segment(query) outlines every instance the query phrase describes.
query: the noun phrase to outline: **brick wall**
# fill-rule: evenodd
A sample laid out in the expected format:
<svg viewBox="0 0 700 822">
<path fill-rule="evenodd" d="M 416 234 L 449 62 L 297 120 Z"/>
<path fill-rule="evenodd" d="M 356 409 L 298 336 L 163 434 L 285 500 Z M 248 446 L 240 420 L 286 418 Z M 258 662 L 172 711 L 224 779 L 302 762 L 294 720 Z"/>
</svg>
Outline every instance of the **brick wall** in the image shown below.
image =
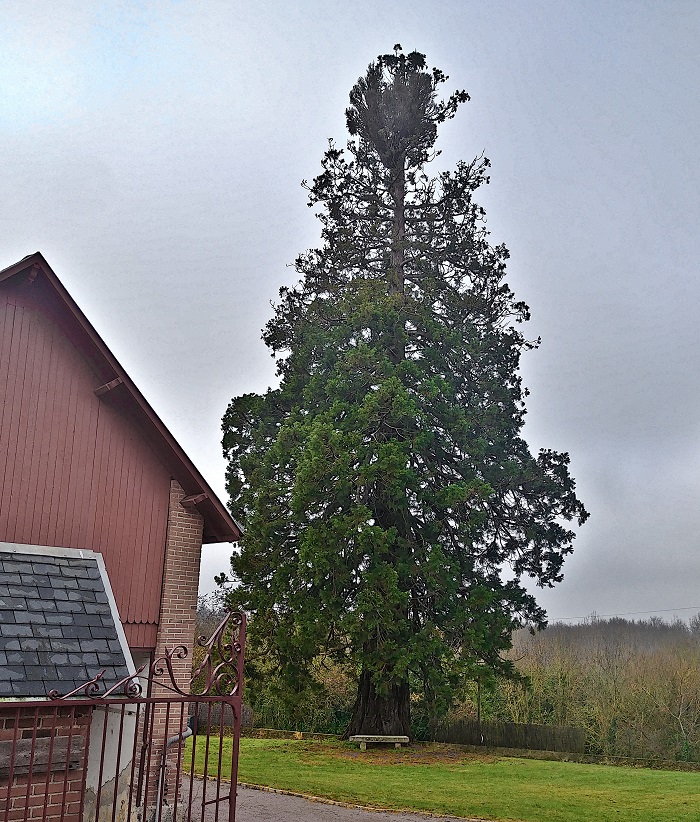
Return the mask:
<svg viewBox="0 0 700 822">
<path fill-rule="evenodd" d="M 156 653 L 156 658 L 182 644 L 190 650 L 188 658 L 172 660 L 177 681 L 181 688 L 187 692 L 191 673 L 191 652 L 195 632 L 197 599 L 203 526 L 203 517 L 194 508 L 185 508 L 180 503 L 186 494 L 176 481 L 171 480 L 170 500 L 166 541 L 165 563 L 161 602 L 160 620 Z"/>
<path fill-rule="evenodd" d="M 155 659 L 180 646 L 188 648 L 187 657 L 171 659 L 175 681 L 184 692 L 188 694 L 192 668 L 192 651 L 196 626 L 196 610 L 204 519 L 193 507 L 182 507 L 181 502 L 186 495 L 178 482 L 171 481 L 160 619 Z M 152 736 L 155 755 L 148 780 L 149 797 L 156 797 L 158 778 L 157 772 L 164 740 L 185 731 L 189 706 L 172 705 L 169 710 L 164 706 L 156 706 L 152 719 Z M 178 695 L 154 682 L 152 696 L 158 697 Z M 168 800 L 172 803 L 177 787 L 168 779 Z M 175 745 L 171 750 L 170 760 L 175 762 L 180 746 Z M 167 673 L 163 681 L 168 682 Z"/>
<path fill-rule="evenodd" d="M 80 808 L 85 775 L 86 740 L 89 729 L 89 709 L 61 707 L 28 707 L 0 708 L 0 819 L 15 822 L 22 820 L 43 820 L 49 822 L 80 822 Z M 11 784 L 9 778 L 10 768 L 13 773 Z"/>
</svg>

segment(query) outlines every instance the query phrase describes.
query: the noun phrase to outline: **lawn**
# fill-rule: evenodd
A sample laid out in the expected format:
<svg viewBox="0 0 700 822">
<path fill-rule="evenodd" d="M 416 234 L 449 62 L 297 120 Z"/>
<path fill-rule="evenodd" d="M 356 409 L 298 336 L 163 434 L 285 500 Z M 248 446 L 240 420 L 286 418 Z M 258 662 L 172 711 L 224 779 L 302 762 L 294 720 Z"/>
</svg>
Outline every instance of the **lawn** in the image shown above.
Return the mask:
<svg viewBox="0 0 700 822">
<path fill-rule="evenodd" d="M 242 739 L 238 780 L 352 803 L 391 809 L 410 809 L 459 816 L 525 822 L 604 822 L 609 819 L 621 822 L 700 822 L 700 774 L 544 761 L 468 754 L 448 745 L 422 745 L 403 750 L 376 749 L 361 753 L 349 743 L 287 740 Z"/>
</svg>

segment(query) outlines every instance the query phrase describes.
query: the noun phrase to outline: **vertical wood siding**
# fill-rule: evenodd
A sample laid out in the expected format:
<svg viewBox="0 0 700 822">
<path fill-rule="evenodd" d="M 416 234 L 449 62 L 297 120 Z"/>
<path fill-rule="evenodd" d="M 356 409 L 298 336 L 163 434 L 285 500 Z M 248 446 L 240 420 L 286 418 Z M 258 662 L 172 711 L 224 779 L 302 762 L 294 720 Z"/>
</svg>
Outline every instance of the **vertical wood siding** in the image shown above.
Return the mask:
<svg viewBox="0 0 700 822">
<path fill-rule="evenodd" d="M 158 623 L 171 476 L 130 420 L 93 392 L 102 382 L 45 310 L 31 297 L 31 291 L 0 286 L 0 541 L 95 550 L 103 554 L 122 619 L 125 623 Z"/>
</svg>

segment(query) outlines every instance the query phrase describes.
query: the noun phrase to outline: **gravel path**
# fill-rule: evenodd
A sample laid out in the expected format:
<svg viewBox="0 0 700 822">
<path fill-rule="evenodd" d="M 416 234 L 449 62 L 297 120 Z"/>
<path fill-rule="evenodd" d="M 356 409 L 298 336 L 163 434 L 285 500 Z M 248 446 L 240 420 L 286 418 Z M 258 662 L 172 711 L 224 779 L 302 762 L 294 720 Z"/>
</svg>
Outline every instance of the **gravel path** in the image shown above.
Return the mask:
<svg viewBox="0 0 700 822">
<path fill-rule="evenodd" d="M 376 812 L 322 803 L 294 796 L 238 786 L 236 822 L 465 822 L 465 818 L 425 816 L 421 814 L 407 813 Z M 197 799 L 201 797 L 201 780 L 196 780 L 193 789 L 193 811 L 198 805 Z M 219 822 L 227 822 L 228 807 L 219 807 Z M 216 817 L 213 807 L 210 805 L 204 822 L 215 822 Z M 189 794 L 189 786 L 186 776 L 183 780 L 184 796 Z M 199 814 L 195 818 L 199 820 Z"/>
</svg>

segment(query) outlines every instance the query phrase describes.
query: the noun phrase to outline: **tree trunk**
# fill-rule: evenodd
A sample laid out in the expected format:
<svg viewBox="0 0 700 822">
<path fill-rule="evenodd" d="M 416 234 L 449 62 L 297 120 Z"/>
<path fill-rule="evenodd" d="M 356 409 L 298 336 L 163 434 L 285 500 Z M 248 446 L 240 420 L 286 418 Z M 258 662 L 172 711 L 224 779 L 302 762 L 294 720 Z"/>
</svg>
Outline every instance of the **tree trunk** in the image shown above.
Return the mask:
<svg viewBox="0 0 700 822">
<path fill-rule="evenodd" d="M 403 735 L 411 737 L 410 712 L 410 695 L 408 682 L 391 683 L 386 695 L 378 694 L 369 671 L 363 669 L 360 676 L 357 695 L 351 720 L 343 736 L 346 739 L 353 735 L 360 734 L 385 735 Z"/>
<path fill-rule="evenodd" d="M 387 275 L 387 293 L 391 296 L 403 297 L 405 289 L 405 276 L 404 272 L 405 256 L 405 238 L 406 234 L 405 213 L 406 182 L 405 177 L 405 158 L 402 154 L 393 172 L 393 179 L 390 189 L 390 193 L 393 203 L 392 238 L 390 253 L 390 263 Z M 388 352 L 391 362 L 399 365 L 405 358 L 405 322 L 403 317 L 399 317 L 391 330 L 388 348 Z"/>
<path fill-rule="evenodd" d="M 402 154 L 393 173 L 393 179 L 390 190 L 391 197 L 393 202 L 392 241 L 390 252 L 390 265 L 388 277 L 388 294 L 403 294 L 405 282 L 404 268 L 405 260 L 405 239 L 406 235 L 405 214 L 406 183 L 405 170 L 405 158 Z"/>
</svg>

